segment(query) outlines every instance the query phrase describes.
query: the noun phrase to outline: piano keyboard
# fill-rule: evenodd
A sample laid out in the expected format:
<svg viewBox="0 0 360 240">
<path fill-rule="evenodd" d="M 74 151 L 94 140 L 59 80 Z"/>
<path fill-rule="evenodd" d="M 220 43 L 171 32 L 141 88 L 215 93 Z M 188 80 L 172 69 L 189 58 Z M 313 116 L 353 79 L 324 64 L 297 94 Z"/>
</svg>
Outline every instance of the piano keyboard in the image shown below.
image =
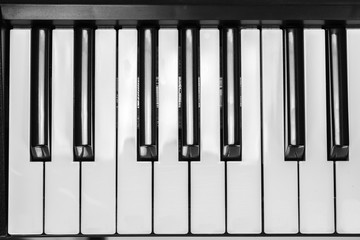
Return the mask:
<svg viewBox="0 0 360 240">
<path fill-rule="evenodd" d="M 360 28 L 337 24 L 309 26 L 299 24 L 277 25 L 239 25 L 232 22 L 215 25 L 201 25 L 191 22 L 173 27 L 150 23 L 120 27 L 87 24 L 70 26 L 58 24 L 21 24 L 21 15 L 19 22 L 5 22 L 15 14 L 5 3 L 1 39 L 1 132 L 1 164 L 0 175 L 6 185 L 0 198 L 1 234 L 8 236 L 78 236 L 82 235 L 113 236 L 211 236 L 276 236 L 283 235 L 360 236 L 360 136 L 357 132 L 360 120 L 359 96 Z"/>
</svg>

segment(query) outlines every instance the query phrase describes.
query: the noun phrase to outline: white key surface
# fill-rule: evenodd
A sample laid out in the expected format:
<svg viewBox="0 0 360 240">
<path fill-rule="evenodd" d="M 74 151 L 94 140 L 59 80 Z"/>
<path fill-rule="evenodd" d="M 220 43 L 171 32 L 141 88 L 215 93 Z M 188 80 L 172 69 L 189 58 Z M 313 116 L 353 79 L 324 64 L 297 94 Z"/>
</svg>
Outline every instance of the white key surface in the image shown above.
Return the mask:
<svg viewBox="0 0 360 240">
<path fill-rule="evenodd" d="M 201 94 L 201 111 L 200 120 L 201 118 L 200 158 L 200 162 L 191 162 L 191 233 L 224 233 L 225 229 L 225 199 L 224 164 L 220 159 L 220 126 L 219 81 L 220 77 L 219 68 L 219 31 L 214 29 L 207 29 L 205 30 L 200 30 L 200 56 Z"/>
<path fill-rule="evenodd" d="M 8 232 L 11 234 L 41 234 L 43 231 L 43 162 L 30 162 L 30 38 L 31 33 L 29 29 L 12 29 L 10 32 L 10 41 L 9 98 L 9 172 L 8 213 Z"/>
<path fill-rule="evenodd" d="M 325 31 L 320 29 L 312 30 L 304 30 L 304 54 L 305 86 L 305 102 L 306 150 L 305 161 L 299 162 L 300 212 L 300 233 L 334 233 L 334 194 L 333 190 L 334 186 L 333 177 L 333 162 L 327 160 L 327 140 L 326 117 L 326 76 Z"/>
<path fill-rule="evenodd" d="M 241 75 L 242 125 L 242 160 L 238 162 L 227 161 L 227 231 L 230 233 L 261 233 L 261 134 L 260 103 L 260 31 L 255 29 L 253 30 L 241 30 Z"/>
<path fill-rule="evenodd" d="M 82 162 L 82 196 L 81 229 L 83 234 L 114 234 L 116 230 L 115 217 L 116 219 L 116 30 L 112 29 L 99 29 L 95 31 L 95 140 L 95 153 L 94 162 Z"/>
<path fill-rule="evenodd" d="M 262 92 L 263 96 L 263 162 L 264 178 L 263 182 L 264 194 L 264 228 L 266 233 L 298 233 L 298 211 L 297 162 L 293 161 L 284 161 L 284 115 L 283 111 L 284 107 L 283 102 L 283 57 L 282 31 L 278 29 L 267 29 L 262 31 L 262 80 L 263 88 Z"/>
<path fill-rule="evenodd" d="M 188 162 L 179 162 L 178 157 L 178 31 L 169 29 L 159 30 L 159 126 L 159 161 L 154 163 L 154 233 L 183 234 L 188 233 Z"/>
<path fill-rule="evenodd" d="M 151 162 L 137 162 L 137 155 L 136 143 L 137 135 L 137 46 L 137 30 L 133 29 L 125 29 L 119 30 L 118 37 L 118 157 L 118 188 L 117 199 L 118 203 L 117 214 L 117 233 L 147 234 L 151 232 L 151 220 L 152 216 L 151 211 L 152 204 L 151 199 L 152 186 L 151 188 L 152 171 Z"/>
<path fill-rule="evenodd" d="M 79 163 L 73 161 L 73 42 L 74 30 L 64 29 L 57 29 L 53 31 L 52 70 L 52 138 L 52 157 L 52 161 L 45 164 L 46 169 L 45 182 L 45 233 L 50 234 L 74 234 L 79 233 Z"/>
<path fill-rule="evenodd" d="M 340 233 L 360 233 L 360 162 L 360 136 L 358 132 L 360 120 L 359 97 L 360 81 L 359 83 L 360 70 L 359 66 L 360 58 L 360 49 L 359 45 L 360 37 L 360 29 L 347 29 L 347 42 L 348 86 L 349 131 L 349 140 L 350 144 L 349 151 L 349 161 L 336 163 L 336 188 L 337 232 Z"/>
</svg>

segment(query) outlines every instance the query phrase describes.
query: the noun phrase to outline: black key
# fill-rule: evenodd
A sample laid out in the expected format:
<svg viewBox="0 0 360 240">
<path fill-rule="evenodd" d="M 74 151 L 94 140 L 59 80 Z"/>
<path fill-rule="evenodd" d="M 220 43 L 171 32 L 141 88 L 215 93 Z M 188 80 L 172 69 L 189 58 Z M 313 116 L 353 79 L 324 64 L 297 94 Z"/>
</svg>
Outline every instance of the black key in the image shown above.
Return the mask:
<svg viewBox="0 0 360 240">
<path fill-rule="evenodd" d="M 299 28 L 289 28 L 284 30 L 284 98 L 285 96 L 284 103 L 285 105 L 284 110 L 285 140 L 284 138 L 285 148 L 285 160 L 304 160 L 305 152 L 305 113 L 304 90 L 304 62 L 303 29 Z"/>
<path fill-rule="evenodd" d="M 196 28 L 185 28 L 180 30 L 180 72 L 180 102 L 179 117 L 180 139 L 180 160 L 185 160 L 196 161 L 200 160 L 200 107 L 199 84 L 199 30 Z"/>
<path fill-rule="evenodd" d="M 158 126 L 157 89 L 157 53 L 158 31 L 154 28 L 142 28 L 138 30 L 139 40 L 139 82 L 139 102 L 138 115 L 139 119 L 138 130 L 138 161 L 157 161 L 158 145 Z"/>
<path fill-rule="evenodd" d="M 222 160 L 234 160 L 241 161 L 241 100 L 240 55 L 240 36 L 239 29 L 235 28 L 223 28 L 221 35 L 221 71 L 222 83 L 221 106 L 221 136 L 222 134 L 221 142 Z"/>
<path fill-rule="evenodd" d="M 31 125 L 30 129 L 31 143 L 31 161 L 50 161 L 50 118 L 50 77 L 51 55 L 51 30 L 46 28 L 34 28 L 31 32 Z"/>
<path fill-rule="evenodd" d="M 328 160 L 348 160 L 349 146 L 348 108 L 347 77 L 346 43 L 346 32 L 344 28 L 332 28 L 327 30 L 326 40 L 327 50 L 327 125 L 328 147 Z"/>
<path fill-rule="evenodd" d="M 94 30 L 89 28 L 76 28 L 74 32 L 74 117 L 74 131 L 73 135 L 74 145 L 74 161 L 94 161 L 94 80 Z"/>
</svg>

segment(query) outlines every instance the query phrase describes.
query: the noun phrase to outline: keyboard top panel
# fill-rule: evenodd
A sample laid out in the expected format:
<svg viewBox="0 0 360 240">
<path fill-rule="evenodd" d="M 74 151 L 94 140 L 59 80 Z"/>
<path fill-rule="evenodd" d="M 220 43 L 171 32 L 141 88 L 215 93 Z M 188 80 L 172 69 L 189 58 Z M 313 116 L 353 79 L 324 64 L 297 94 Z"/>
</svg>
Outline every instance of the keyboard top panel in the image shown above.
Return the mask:
<svg viewBox="0 0 360 240">
<path fill-rule="evenodd" d="M 281 25 L 296 22 L 306 26 L 322 26 L 334 22 L 350 26 L 358 26 L 360 22 L 360 2 L 355 0 L 342 1 L 338 0 L 318 0 L 314 1 L 308 0 L 277 0 L 273 1 L 263 0 L 252 1 L 248 0 L 228 0 L 224 1 L 218 0 L 174 0 L 170 1 L 160 0 L 153 1 L 149 0 L 123 0 L 119 1 L 111 0 L 102 1 L 98 0 L 78 0 L 74 1 L 68 0 L 42 0 L 38 1 L 14 0 L 4 0 L 0 6 L 2 19 L 7 21 L 14 25 L 28 25 L 38 21 L 42 22 L 47 21 L 54 25 L 74 25 L 80 22 L 90 23 L 99 26 L 103 25 L 114 26 L 129 26 L 152 23 L 162 26 L 177 26 L 194 22 L 202 26 L 214 26 L 231 23 L 243 25 Z"/>
</svg>

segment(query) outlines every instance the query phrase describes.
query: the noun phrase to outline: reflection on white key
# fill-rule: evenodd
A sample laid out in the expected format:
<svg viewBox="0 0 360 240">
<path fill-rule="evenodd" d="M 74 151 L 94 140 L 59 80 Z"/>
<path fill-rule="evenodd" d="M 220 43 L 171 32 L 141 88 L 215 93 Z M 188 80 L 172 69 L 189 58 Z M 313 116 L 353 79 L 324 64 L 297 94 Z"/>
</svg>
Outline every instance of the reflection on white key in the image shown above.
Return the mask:
<svg viewBox="0 0 360 240">
<path fill-rule="evenodd" d="M 242 107 L 242 161 L 235 162 L 227 161 L 227 222 L 228 224 L 227 229 L 229 233 L 261 233 L 261 142 L 260 135 L 261 131 L 260 112 L 260 37 L 259 30 L 256 29 L 252 30 L 241 30 L 241 71 L 242 87 L 241 91 Z"/>
<path fill-rule="evenodd" d="M 146 234 L 151 232 L 151 175 L 151 162 L 137 162 L 136 140 L 137 130 L 137 35 L 137 30 L 131 29 L 119 30 L 118 41 L 118 213 L 117 232 L 120 233 Z"/>
<path fill-rule="evenodd" d="M 306 139 L 306 152 L 305 161 L 299 162 L 300 196 L 300 229 L 301 233 L 334 233 L 334 195 L 333 190 L 334 186 L 333 179 L 333 162 L 327 160 L 327 151 L 326 112 L 326 89 L 325 44 L 325 34 L 324 30 L 304 30 L 304 55 L 305 81 Z"/>
<path fill-rule="evenodd" d="M 348 101 L 349 107 L 349 139 L 350 143 L 349 154 L 349 161 L 336 163 L 336 191 L 337 199 L 336 203 L 337 211 L 337 233 L 360 233 L 360 160 L 360 136 L 358 131 L 360 120 L 359 96 L 360 82 L 359 80 L 360 72 L 359 64 L 360 60 L 360 49 L 359 45 L 360 37 L 360 29 L 347 29 L 347 36 L 348 74 L 348 85 L 349 97 Z"/>
<path fill-rule="evenodd" d="M 201 90 L 201 131 L 200 162 L 191 162 L 191 233 L 224 233 L 225 229 L 225 204 L 224 163 L 220 161 L 220 133 L 219 78 L 219 31 L 214 29 L 200 30 L 200 58 Z"/>
<path fill-rule="evenodd" d="M 9 168 L 8 225 L 8 232 L 11 234 L 41 234 L 43 231 L 43 162 L 30 162 L 30 138 L 29 134 L 30 120 L 30 30 L 26 29 L 14 29 L 10 31 L 10 68 L 9 113 Z"/>
<path fill-rule="evenodd" d="M 154 163 L 154 229 L 155 233 L 164 233 L 183 234 L 188 233 L 188 162 L 178 162 L 178 31 L 166 29 L 159 31 L 159 161 Z"/>
<path fill-rule="evenodd" d="M 262 37 L 263 91 L 263 150 L 264 178 L 264 225 L 266 233 L 298 233 L 298 216 L 297 171 L 297 162 L 284 160 L 284 146 L 283 87 L 283 60 L 282 31 L 277 29 L 262 30 Z"/>
<path fill-rule="evenodd" d="M 50 234 L 74 234 L 79 233 L 79 163 L 73 161 L 73 40 L 73 30 L 65 29 L 53 30 L 52 81 L 52 161 L 45 164 L 46 169 L 45 182 L 45 233 Z"/>
<path fill-rule="evenodd" d="M 95 131 L 95 155 L 94 162 L 82 162 L 82 202 L 81 231 L 85 234 L 114 234 L 116 231 L 115 221 L 116 213 L 116 153 L 116 31 L 112 29 L 99 29 L 95 31 Z"/>
</svg>

